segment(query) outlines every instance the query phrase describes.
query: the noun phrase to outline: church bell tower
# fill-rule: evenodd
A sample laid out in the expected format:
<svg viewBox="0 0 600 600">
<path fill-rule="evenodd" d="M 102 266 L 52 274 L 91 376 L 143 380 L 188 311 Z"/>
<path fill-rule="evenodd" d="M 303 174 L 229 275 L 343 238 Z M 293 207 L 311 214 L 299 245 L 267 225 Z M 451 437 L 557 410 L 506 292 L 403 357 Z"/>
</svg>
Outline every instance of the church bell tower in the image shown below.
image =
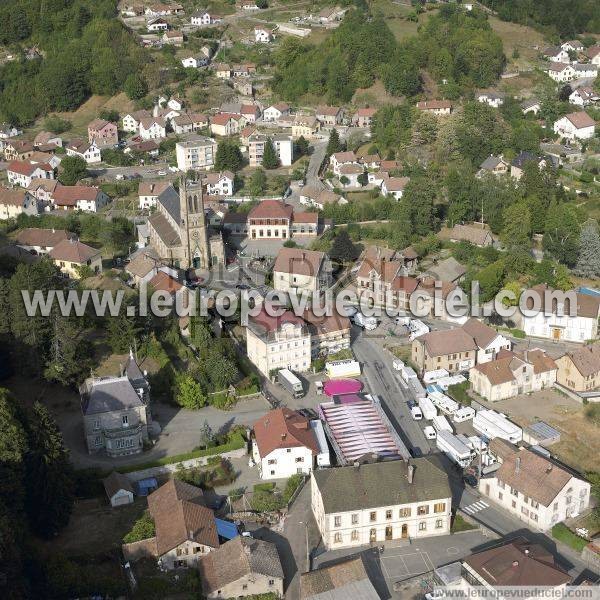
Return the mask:
<svg viewBox="0 0 600 600">
<path fill-rule="evenodd" d="M 185 175 L 180 178 L 179 194 L 180 198 L 181 238 L 185 255 L 182 263 L 186 268 L 209 269 L 211 264 L 207 230 L 206 225 L 201 183 L 188 184 Z"/>
</svg>

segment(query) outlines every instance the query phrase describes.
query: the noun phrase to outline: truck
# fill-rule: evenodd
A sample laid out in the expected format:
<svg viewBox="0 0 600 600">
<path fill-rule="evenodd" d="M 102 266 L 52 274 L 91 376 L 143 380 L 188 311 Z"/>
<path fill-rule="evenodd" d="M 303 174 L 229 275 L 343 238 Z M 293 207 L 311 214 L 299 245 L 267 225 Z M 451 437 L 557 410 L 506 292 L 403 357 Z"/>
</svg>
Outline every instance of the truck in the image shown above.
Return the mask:
<svg viewBox="0 0 600 600">
<path fill-rule="evenodd" d="M 410 410 L 411 412 L 412 418 L 415 420 L 421 420 L 423 417 L 421 410 L 418 406 L 412 406 Z"/>
<path fill-rule="evenodd" d="M 304 393 L 303 387 L 301 382 L 295 374 L 290 370 L 286 368 L 278 371 L 278 383 L 283 387 L 295 398 L 299 398 L 303 397 Z"/>
<path fill-rule="evenodd" d="M 347 359 L 346 360 L 332 361 L 325 363 L 325 370 L 328 377 L 332 379 L 360 376 L 361 372 L 360 364 L 357 360 Z"/>
<path fill-rule="evenodd" d="M 432 420 L 437 414 L 437 410 L 429 398 L 425 397 L 426 398 L 419 398 L 418 401 L 419 406 L 421 409 L 423 416 L 426 420 Z"/>
<path fill-rule="evenodd" d="M 521 428 L 510 421 L 502 414 L 490 409 L 485 409 L 477 412 L 473 421 L 473 428 L 478 432 L 482 434 L 489 440 L 496 438 L 504 439 L 514 444 L 522 440 L 523 433 Z"/>
<path fill-rule="evenodd" d="M 437 415 L 432 418 L 432 424 L 438 433 L 443 430 L 444 430 L 450 433 L 454 433 L 452 427 L 446 418 L 442 415 Z"/>
<path fill-rule="evenodd" d="M 352 318 L 353 323 L 358 326 L 361 327 L 367 331 L 370 331 L 376 329 L 378 325 L 377 319 L 372 316 L 365 316 L 362 312 L 357 312 Z"/>
<path fill-rule="evenodd" d="M 441 412 L 447 415 L 451 415 L 455 413 L 459 408 L 459 404 L 446 395 L 440 392 L 431 392 L 428 396 L 429 398 L 436 407 L 440 409 Z"/>
<path fill-rule="evenodd" d="M 440 451 L 444 452 L 449 459 L 462 468 L 466 467 L 471 463 L 473 456 L 472 458 L 471 450 L 458 438 L 451 433 L 443 429 L 437 431 L 436 445 Z"/>
</svg>

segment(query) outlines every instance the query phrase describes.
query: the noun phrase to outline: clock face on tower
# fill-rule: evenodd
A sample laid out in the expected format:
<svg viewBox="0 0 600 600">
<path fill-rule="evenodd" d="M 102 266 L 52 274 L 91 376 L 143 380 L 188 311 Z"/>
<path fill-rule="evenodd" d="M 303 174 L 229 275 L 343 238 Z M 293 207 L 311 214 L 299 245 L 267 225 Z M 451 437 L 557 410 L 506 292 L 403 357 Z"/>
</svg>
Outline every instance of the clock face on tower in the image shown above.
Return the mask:
<svg viewBox="0 0 600 600">
<path fill-rule="evenodd" d="M 199 233 L 196 229 L 196 231 L 193 231 L 192 234 L 191 234 L 194 239 L 197 239 L 199 237 Z"/>
</svg>

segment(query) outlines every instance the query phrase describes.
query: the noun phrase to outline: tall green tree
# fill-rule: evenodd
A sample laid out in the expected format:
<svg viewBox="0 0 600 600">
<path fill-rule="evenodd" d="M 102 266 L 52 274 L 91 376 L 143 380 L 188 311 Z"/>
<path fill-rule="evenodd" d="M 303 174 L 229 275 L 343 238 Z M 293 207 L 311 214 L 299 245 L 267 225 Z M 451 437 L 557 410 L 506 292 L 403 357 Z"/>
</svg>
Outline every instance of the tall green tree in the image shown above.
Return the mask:
<svg viewBox="0 0 600 600">
<path fill-rule="evenodd" d="M 518 250 L 525 251 L 529 250 L 531 244 L 530 240 L 532 231 L 531 228 L 531 215 L 528 207 L 526 203 L 522 201 L 505 208 L 503 215 L 503 220 L 504 226 L 502 232 L 501 238 L 506 247 L 512 250 Z"/>
<path fill-rule="evenodd" d="M 545 230 L 543 240 L 543 249 L 560 262 L 570 267 L 574 266 L 577 261 L 579 250 L 580 228 L 577 216 L 577 210 L 575 206 L 571 204 L 558 204 L 553 201 L 548 210 L 545 225 Z"/>
<path fill-rule="evenodd" d="M 87 164 L 84 159 L 78 156 L 67 156 L 62 159 L 60 167 L 59 179 L 62 184 L 68 186 L 77 184 L 78 181 L 87 177 L 88 173 Z"/>
<path fill-rule="evenodd" d="M 278 158 L 275 147 L 271 138 L 267 138 L 265 143 L 263 155 L 262 166 L 266 169 L 276 169 L 280 164 L 279 158 Z"/>
<path fill-rule="evenodd" d="M 342 151 L 343 147 L 337 131 L 334 127 L 330 133 L 326 150 L 326 155 L 329 156 L 336 153 Z"/>
<path fill-rule="evenodd" d="M 576 265 L 574 270 L 577 275 L 588 278 L 596 278 L 600 277 L 600 234 L 597 221 L 589 218 L 582 227 L 580 235 L 579 248 L 579 254 Z"/>
<path fill-rule="evenodd" d="M 230 170 L 235 173 L 241 169 L 243 165 L 243 158 L 240 150 L 238 144 L 228 140 L 224 140 L 219 142 L 215 159 L 215 168 L 220 171 L 223 170 Z"/>
<path fill-rule="evenodd" d="M 263 194 L 266 189 L 267 183 L 267 179 L 266 174 L 264 170 L 259 168 L 254 171 L 249 179 L 247 187 L 248 191 L 252 197 L 257 197 Z"/>
<path fill-rule="evenodd" d="M 357 255 L 357 249 L 350 238 L 346 230 L 347 229 L 341 229 L 334 239 L 332 246 L 329 252 L 329 255 L 332 260 L 337 262 L 344 263 L 350 262 L 356 259 Z"/>
<path fill-rule="evenodd" d="M 74 503 L 73 489 L 74 483 L 72 470 L 67 451 L 64 446 L 62 435 L 56 423 L 46 408 L 41 403 L 35 402 L 29 422 L 29 451 L 26 458 L 27 472 L 27 489 L 26 506 L 30 524 L 37 534 L 48 538 L 52 537 L 68 524 Z"/>
</svg>

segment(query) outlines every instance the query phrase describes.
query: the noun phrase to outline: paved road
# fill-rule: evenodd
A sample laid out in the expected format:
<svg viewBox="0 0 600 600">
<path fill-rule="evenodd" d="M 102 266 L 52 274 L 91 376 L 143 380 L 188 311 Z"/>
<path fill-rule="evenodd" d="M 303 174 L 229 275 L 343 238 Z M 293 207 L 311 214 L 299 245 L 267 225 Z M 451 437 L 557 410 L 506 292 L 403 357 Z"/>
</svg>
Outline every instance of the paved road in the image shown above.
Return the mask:
<svg viewBox="0 0 600 600">
<path fill-rule="evenodd" d="M 418 422 L 412 419 L 407 402 L 410 398 L 409 392 L 401 384 L 391 367 L 392 357 L 390 353 L 382 347 L 382 339 L 373 337 L 378 333 L 376 332 L 362 333 L 357 336 L 353 344 L 353 350 L 356 357 L 361 363 L 364 375 L 368 383 L 370 391 L 380 397 L 383 405 L 394 426 L 407 446 L 412 450 L 414 455 L 428 454 L 431 448 Z M 380 325 L 378 331 L 386 326 Z"/>
</svg>

